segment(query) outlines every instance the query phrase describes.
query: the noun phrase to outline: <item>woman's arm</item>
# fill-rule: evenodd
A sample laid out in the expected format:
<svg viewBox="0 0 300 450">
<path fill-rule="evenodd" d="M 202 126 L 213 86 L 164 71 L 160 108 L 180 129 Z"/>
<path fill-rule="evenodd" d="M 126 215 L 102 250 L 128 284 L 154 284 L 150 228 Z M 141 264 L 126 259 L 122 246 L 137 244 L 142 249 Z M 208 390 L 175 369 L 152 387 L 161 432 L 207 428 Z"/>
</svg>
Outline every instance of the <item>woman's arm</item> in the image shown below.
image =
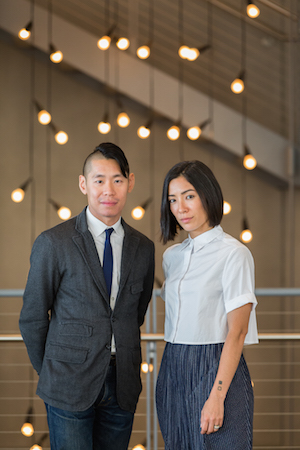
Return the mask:
<svg viewBox="0 0 300 450">
<path fill-rule="evenodd" d="M 223 423 L 224 409 L 224 402 L 226 395 L 236 371 L 240 360 L 246 334 L 247 335 L 249 318 L 253 303 L 249 303 L 232 311 L 227 314 L 228 325 L 229 329 L 227 337 L 222 350 L 219 366 L 216 378 L 208 399 L 204 405 L 201 414 L 201 434 L 209 434 L 215 431 L 213 426 L 217 425 L 221 427 Z"/>
</svg>

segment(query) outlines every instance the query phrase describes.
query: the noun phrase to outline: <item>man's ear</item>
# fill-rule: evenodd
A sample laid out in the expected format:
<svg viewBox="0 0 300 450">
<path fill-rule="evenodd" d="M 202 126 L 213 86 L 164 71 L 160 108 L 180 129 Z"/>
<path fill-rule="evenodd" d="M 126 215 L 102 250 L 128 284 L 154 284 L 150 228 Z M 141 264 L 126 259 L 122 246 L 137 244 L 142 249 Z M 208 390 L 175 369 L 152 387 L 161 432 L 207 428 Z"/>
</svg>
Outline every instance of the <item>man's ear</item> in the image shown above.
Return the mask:
<svg viewBox="0 0 300 450">
<path fill-rule="evenodd" d="M 128 186 L 128 190 L 129 194 L 133 189 L 135 184 L 135 177 L 133 173 L 130 173 L 128 179 L 129 183 Z"/>
<path fill-rule="evenodd" d="M 86 189 L 86 181 L 85 176 L 81 175 L 79 177 L 79 187 L 81 191 L 85 196 L 87 192 Z"/>
</svg>

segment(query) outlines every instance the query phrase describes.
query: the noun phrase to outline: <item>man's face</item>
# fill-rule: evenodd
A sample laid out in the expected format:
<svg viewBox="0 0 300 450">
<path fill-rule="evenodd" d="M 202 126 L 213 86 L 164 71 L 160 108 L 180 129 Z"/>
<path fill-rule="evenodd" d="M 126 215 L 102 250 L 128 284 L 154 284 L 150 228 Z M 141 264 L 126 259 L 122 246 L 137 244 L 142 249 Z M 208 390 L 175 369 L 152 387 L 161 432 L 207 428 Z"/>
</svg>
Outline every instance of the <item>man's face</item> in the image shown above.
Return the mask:
<svg viewBox="0 0 300 450">
<path fill-rule="evenodd" d="M 134 175 L 130 174 L 128 178 L 124 177 L 118 164 L 114 159 L 96 158 L 90 162 L 89 169 L 86 176 L 80 175 L 79 180 L 79 187 L 83 194 L 87 195 L 90 212 L 97 218 L 108 226 L 114 225 L 120 217 L 126 202 L 128 192 L 131 192 L 134 186 Z"/>
</svg>

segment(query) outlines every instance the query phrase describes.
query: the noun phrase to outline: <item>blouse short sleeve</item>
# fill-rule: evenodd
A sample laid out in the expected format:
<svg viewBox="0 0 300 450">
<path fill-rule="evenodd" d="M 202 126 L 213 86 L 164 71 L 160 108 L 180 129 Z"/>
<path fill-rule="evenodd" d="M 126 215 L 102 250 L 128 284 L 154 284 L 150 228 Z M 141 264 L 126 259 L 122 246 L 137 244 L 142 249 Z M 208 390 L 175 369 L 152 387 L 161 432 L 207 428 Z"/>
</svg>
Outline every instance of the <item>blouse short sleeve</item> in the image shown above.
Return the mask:
<svg viewBox="0 0 300 450">
<path fill-rule="evenodd" d="M 224 300 L 226 313 L 228 313 L 240 307 L 249 303 L 252 303 L 252 310 L 250 316 L 248 328 L 248 333 L 245 340 L 245 345 L 250 343 L 257 342 L 257 329 L 255 313 L 255 309 L 257 302 L 254 291 L 255 281 L 253 257 L 247 247 L 241 245 L 233 250 L 228 257 L 227 261 L 224 268 L 222 280 Z"/>
</svg>

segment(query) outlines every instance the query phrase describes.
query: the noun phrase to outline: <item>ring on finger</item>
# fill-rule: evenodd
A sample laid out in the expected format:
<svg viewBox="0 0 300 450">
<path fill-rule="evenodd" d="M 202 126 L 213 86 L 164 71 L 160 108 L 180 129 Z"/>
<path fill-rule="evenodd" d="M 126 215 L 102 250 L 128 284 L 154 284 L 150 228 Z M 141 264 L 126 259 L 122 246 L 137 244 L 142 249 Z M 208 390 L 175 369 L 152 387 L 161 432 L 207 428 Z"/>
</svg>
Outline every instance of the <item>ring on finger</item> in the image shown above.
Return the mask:
<svg viewBox="0 0 300 450">
<path fill-rule="evenodd" d="M 219 430 L 220 426 L 218 425 L 214 425 L 214 430 L 217 431 Z"/>
</svg>

